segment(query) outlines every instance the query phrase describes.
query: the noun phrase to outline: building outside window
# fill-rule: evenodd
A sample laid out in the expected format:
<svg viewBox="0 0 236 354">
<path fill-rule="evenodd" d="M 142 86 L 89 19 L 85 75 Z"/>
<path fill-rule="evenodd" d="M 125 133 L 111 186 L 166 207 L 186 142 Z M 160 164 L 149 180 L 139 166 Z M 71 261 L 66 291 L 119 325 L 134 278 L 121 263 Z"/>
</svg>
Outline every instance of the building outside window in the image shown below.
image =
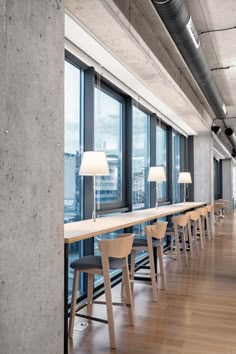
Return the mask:
<svg viewBox="0 0 236 354">
<path fill-rule="evenodd" d="M 104 151 L 106 154 L 109 166 L 109 176 L 96 177 L 96 199 L 98 210 L 104 204 L 108 204 L 121 203 L 122 201 L 122 144 L 122 127 L 123 105 L 123 101 L 111 93 L 107 90 L 95 88 L 95 110 L 94 133 L 94 140 L 95 150 L 100 151 Z"/>
<path fill-rule="evenodd" d="M 79 67 L 75 66 L 70 61 L 65 61 L 65 97 L 64 128 L 65 132 L 64 139 L 64 223 L 74 222 L 82 219 L 82 195 L 81 197 L 82 189 L 82 180 L 79 175 L 79 171 L 81 160 L 82 149 L 81 134 L 82 108 L 81 101 L 82 93 L 81 86 L 82 88 L 83 75 Z M 74 260 L 82 256 L 83 241 L 69 245 L 69 264 Z M 69 296 L 71 296 L 72 290 L 73 270 L 69 268 L 68 280 L 69 284 L 68 289 Z M 82 290 L 82 277 L 80 283 L 80 290 Z"/>
<path fill-rule="evenodd" d="M 159 166 L 163 166 L 165 170 L 166 176 L 167 174 L 167 130 L 165 126 L 159 123 L 157 123 L 156 132 L 156 165 Z M 167 182 L 162 182 L 159 186 L 159 196 L 160 200 L 167 200 Z"/>
<path fill-rule="evenodd" d="M 181 159 L 180 152 L 180 136 L 177 132 L 173 131 L 172 134 L 172 183 L 173 189 L 172 193 L 173 197 L 173 203 L 179 203 L 180 201 L 180 185 L 177 181 L 179 176 L 180 170 L 180 157 Z"/>
<path fill-rule="evenodd" d="M 148 208 L 150 205 L 150 185 L 147 181 L 148 172 L 150 165 L 150 118 L 149 114 L 148 114 L 137 107 L 133 105 L 133 132 L 132 167 L 132 184 L 133 188 L 132 199 L 133 210 L 136 209 Z"/>
</svg>

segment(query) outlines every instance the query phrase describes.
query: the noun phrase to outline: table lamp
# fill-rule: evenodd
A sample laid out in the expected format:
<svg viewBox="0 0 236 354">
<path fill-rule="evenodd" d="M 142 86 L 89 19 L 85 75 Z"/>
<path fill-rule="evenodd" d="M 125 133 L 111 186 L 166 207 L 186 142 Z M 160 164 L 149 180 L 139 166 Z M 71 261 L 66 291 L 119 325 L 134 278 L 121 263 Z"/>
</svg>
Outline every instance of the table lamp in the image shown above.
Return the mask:
<svg viewBox="0 0 236 354">
<path fill-rule="evenodd" d="M 93 212 L 92 216 L 94 223 L 96 220 L 96 182 L 95 177 L 98 176 L 102 176 L 109 175 L 109 168 L 105 152 L 97 151 L 87 151 L 83 153 L 83 155 L 82 160 L 80 168 L 79 174 L 85 176 L 93 176 Z"/>
<path fill-rule="evenodd" d="M 166 177 L 164 167 L 158 166 L 153 166 L 155 167 L 150 167 L 148 177 L 148 181 L 151 182 L 156 182 L 156 203 L 155 207 L 158 208 L 158 198 L 159 200 L 158 191 L 158 184 L 162 182 L 166 181 Z"/>
<path fill-rule="evenodd" d="M 186 184 L 191 184 L 192 182 L 191 176 L 190 172 L 180 172 L 179 174 L 178 183 L 183 184 L 184 184 L 184 204 L 186 201 Z"/>
</svg>

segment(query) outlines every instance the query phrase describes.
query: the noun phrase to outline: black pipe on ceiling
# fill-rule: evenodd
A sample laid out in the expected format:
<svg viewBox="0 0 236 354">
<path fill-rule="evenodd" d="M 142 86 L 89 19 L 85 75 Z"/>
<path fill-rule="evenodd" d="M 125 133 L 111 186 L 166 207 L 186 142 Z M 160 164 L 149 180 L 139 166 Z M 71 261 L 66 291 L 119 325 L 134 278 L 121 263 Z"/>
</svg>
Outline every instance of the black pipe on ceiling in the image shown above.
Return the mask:
<svg viewBox="0 0 236 354">
<path fill-rule="evenodd" d="M 223 119 L 226 118 L 226 113 L 225 106 L 216 85 L 209 65 L 204 53 L 200 45 L 200 40 L 199 38 L 184 0 L 151 0 L 154 6 L 175 43 L 182 56 L 203 93 L 210 105 L 217 118 Z M 236 150 L 236 140 L 233 145 L 233 140 L 228 137 L 229 139 L 235 150 Z"/>
<path fill-rule="evenodd" d="M 236 151 L 236 136 L 234 132 L 231 128 L 229 128 L 229 127 L 225 129 L 225 134 L 228 138 L 232 145 L 234 150 Z"/>
</svg>

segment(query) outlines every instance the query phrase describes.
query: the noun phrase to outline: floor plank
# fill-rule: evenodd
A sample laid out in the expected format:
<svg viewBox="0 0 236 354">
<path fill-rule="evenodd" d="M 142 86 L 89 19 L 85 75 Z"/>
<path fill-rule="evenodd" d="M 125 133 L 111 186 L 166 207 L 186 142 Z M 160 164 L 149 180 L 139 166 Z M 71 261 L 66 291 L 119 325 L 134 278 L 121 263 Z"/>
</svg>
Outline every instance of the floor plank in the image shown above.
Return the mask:
<svg viewBox="0 0 236 354">
<path fill-rule="evenodd" d="M 151 287 L 143 284 L 135 283 L 134 289 L 135 327 L 128 326 L 128 318 L 125 308 L 115 307 L 114 312 L 115 316 L 117 349 L 110 351 L 107 325 L 91 322 L 84 331 L 74 331 L 74 339 L 69 342 L 70 354 L 83 354 L 87 353 L 102 354 L 111 353 L 136 354 L 236 354 L 236 349 L 236 214 L 225 217 L 223 223 L 215 230 L 214 239 L 207 242 L 205 248 L 199 255 L 189 260 L 188 267 L 181 267 L 167 255 L 165 261 L 167 290 L 159 292 L 160 300 L 157 304 L 152 301 Z M 105 306 L 95 305 L 92 314 L 106 318 Z M 113 290 L 114 301 L 120 301 L 120 286 L 116 286 Z M 77 322 L 82 321 L 78 317 Z"/>
</svg>

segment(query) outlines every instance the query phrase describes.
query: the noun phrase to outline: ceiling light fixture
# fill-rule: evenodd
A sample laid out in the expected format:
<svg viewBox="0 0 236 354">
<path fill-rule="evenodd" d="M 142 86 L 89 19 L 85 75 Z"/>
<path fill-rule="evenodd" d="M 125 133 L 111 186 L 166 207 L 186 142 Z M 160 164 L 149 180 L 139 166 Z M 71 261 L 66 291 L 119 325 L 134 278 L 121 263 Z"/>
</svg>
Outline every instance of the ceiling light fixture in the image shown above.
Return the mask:
<svg viewBox="0 0 236 354">
<path fill-rule="evenodd" d="M 196 29 L 192 20 L 191 16 L 190 16 L 189 20 L 186 26 L 187 29 L 189 33 L 196 48 L 197 49 L 199 48 L 200 44 L 200 40 L 197 33 Z"/>
</svg>

